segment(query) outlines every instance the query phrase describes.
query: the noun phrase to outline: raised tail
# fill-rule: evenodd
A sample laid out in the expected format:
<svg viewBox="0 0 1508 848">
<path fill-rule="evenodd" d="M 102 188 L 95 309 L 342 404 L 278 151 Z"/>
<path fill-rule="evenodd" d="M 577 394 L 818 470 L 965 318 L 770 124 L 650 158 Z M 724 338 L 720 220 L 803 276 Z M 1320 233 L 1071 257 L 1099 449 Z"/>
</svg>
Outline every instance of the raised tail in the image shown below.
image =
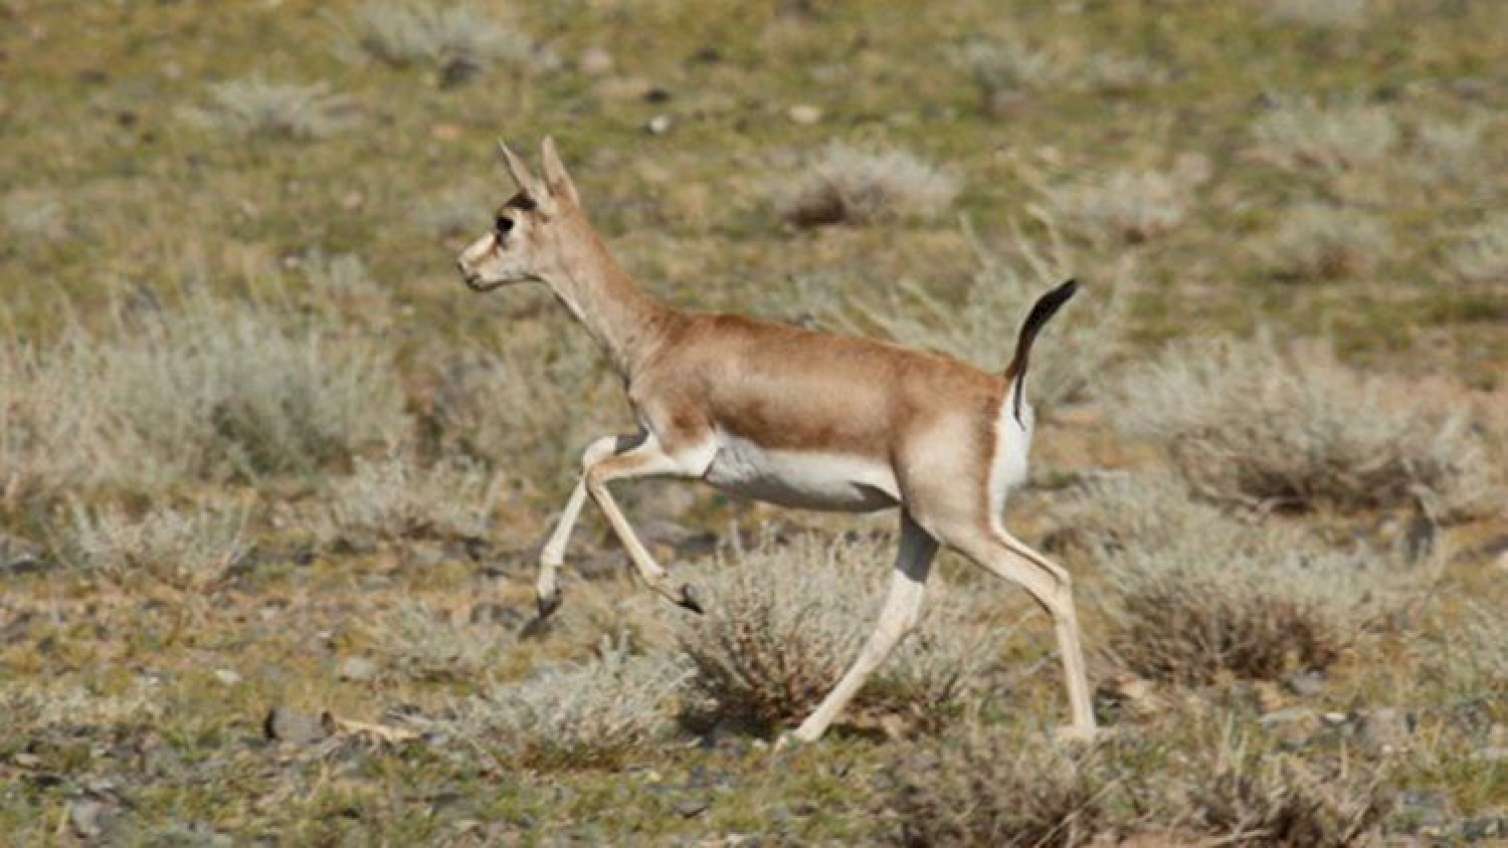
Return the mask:
<svg viewBox="0 0 1508 848">
<path fill-rule="evenodd" d="M 1004 373 L 1007 384 L 1015 384 L 1013 404 L 1013 413 L 1019 424 L 1021 420 L 1021 409 L 1024 392 L 1024 380 L 1031 348 L 1040 329 L 1075 293 L 1078 285 L 1076 279 L 1070 279 L 1040 297 L 1032 307 L 1019 333 L 1014 355 Z"/>
</svg>

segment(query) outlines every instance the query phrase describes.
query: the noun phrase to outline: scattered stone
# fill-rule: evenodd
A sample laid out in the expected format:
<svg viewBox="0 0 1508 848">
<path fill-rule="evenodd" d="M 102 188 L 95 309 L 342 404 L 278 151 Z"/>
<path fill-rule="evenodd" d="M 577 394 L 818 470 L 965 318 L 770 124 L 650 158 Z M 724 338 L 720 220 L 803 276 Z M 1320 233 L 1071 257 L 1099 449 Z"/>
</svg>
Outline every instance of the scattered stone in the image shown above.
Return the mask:
<svg viewBox="0 0 1508 848">
<path fill-rule="evenodd" d="M 670 117 L 664 114 L 659 114 L 650 119 L 645 126 L 646 131 L 654 135 L 664 135 L 670 130 L 672 123 Z"/>
<path fill-rule="evenodd" d="M 1363 713 L 1358 717 L 1357 730 L 1359 738 L 1365 743 L 1384 753 L 1397 751 L 1407 746 L 1415 728 L 1416 721 L 1413 715 L 1391 707 L 1386 707 Z"/>
<path fill-rule="evenodd" d="M 473 606 L 469 614 L 469 623 L 473 625 L 499 625 L 510 628 L 522 624 L 528 616 L 516 606 L 510 606 L 495 602 L 482 602 Z"/>
<path fill-rule="evenodd" d="M 378 672 L 377 665 L 371 660 L 357 655 L 346 659 L 342 662 L 338 670 L 339 679 L 352 682 L 365 682 L 374 679 Z"/>
<path fill-rule="evenodd" d="M 1326 686 L 1325 676 L 1317 672 L 1309 671 L 1290 676 L 1285 682 L 1287 687 L 1292 693 L 1301 697 L 1316 697 L 1323 693 Z"/>
<path fill-rule="evenodd" d="M 70 803 L 68 809 L 69 822 L 75 834 L 82 839 L 96 839 L 104 835 L 114 822 L 115 812 L 105 803 L 91 799 L 82 799 Z"/>
<path fill-rule="evenodd" d="M 1291 707 L 1269 713 L 1260 718 L 1259 723 L 1283 745 L 1289 749 L 1303 747 L 1321 730 L 1319 715 L 1314 710 L 1302 707 Z"/>
<path fill-rule="evenodd" d="M 242 675 L 231 669 L 222 668 L 214 670 L 213 675 L 220 683 L 228 686 L 235 685 L 243 681 Z"/>
<path fill-rule="evenodd" d="M 655 104 L 665 103 L 672 99 L 672 95 L 669 90 L 660 86 L 654 86 L 644 93 L 644 101 Z"/>
<path fill-rule="evenodd" d="M 799 125 L 813 125 L 819 122 L 823 116 L 822 110 L 817 107 L 807 104 L 798 104 L 790 108 L 787 113 L 790 120 Z"/>
<path fill-rule="evenodd" d="M 17 575 L 45 571 L 54 565 L 45 559 L 45 551 L 41 546 L 20 538 L 0 533 L 0 576 Z"/>
<path fill-rule="evenodd" d="M 1502 839 L 1508 836 L 1508 810 L 1498 813 L 1481 816 L 1465 820 L 1459 825 L 1462 838 L 1469 842 L 1490 839 Z"/>
<path fill-rule="evenodd" d="M 600 47 L 590 47 L 583 52 L 578 62 L 578 66 L 581 72 L 590 76 L 600 76 L 609 72 L 614 68 L 614 61 L 612 55 L 606 50 Z"/>
<path fill-rule="evenodd" d="M 285 707 L 274 707 L 268 714 L 263 723 L 264 733 L 269 739 L 301 745 L 307 745 L 318 741 L 328 736 L 328 730 L 320 717 L 298 712 Z"/>
<path fill-rule="evenodd" d="M 692 818 L 697 816 L 704 812 L 709 808 L 710 804 L 706 799 L 688 799 L 678 802 L 675 806 L 675 810 L 677 814 L 684 818 Z"/>
</svg>

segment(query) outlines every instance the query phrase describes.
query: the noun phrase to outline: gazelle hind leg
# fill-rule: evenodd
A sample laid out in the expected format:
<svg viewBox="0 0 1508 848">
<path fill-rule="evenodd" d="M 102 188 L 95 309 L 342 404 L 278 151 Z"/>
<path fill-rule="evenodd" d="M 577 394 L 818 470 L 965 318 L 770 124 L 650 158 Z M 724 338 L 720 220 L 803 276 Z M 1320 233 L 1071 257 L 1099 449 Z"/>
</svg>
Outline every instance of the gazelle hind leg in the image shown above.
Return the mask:
<svg viewBox="0 0 1508 848">
<path fill-rule="evenodd" d="M 889 590 L 876 627 L 857 659 L 819 706 L 792 734 L 798 741 L 809 742 L 819 739 L 862 686 L 870 674 L 882 664 L 902 638 L 915 628 L 918 621 L 926 583 L 939 544 L 903 511 L 901 540 Z"/>
<path fill-rule="evenodd" d="M 946 540 L 975 563 L 998 577 L 1016 583 L 1025 589 L 1052 618 L 1063 664 L 1072 717 L 1071 736 L 1090 737 L 1096 728 L 1073 595 L 1071 579 L 1068 573 L 1004 530 L 997 527 L 964 533 L 962 538 Z"/>
</svg>

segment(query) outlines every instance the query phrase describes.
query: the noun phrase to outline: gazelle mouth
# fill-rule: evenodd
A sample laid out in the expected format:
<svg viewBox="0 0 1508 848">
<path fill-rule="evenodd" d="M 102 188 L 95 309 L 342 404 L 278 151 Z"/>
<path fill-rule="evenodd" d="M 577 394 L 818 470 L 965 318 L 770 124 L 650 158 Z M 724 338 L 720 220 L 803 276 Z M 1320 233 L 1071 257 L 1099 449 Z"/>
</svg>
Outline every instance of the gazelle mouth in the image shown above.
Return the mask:
<svg viewBox="0 0 1508 848">
<path fill-rule="evenodd" d="M 465 285 L 472 290 L 479 293 L 485 293 L 500 287 L 505 284 L 503 282 L 483 283 L 478 275 L 466 275 L 462 277 Z"/>
</svg>

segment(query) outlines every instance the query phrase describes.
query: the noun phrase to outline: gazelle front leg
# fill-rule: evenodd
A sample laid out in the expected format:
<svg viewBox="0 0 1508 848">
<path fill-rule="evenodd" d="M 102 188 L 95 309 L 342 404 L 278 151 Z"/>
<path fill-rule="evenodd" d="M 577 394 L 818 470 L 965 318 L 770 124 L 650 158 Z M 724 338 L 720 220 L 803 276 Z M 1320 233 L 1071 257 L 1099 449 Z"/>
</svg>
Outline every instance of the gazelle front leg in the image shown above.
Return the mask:
<svg viewBox="0 0 1508 848">
<path fill-rule="evenodd" d="M 640 575 L 653 590 L 672 602 L 699 614 L 703 611 L 688 584 L 672 590 L 664 569 L 656 563 L 625 518 L 606 486 L 611 480 L 652 476 L 667 476 L 700 477 L 707 462 L 697 462 L 675 457 L 666 452 L 654 436 L 650 434 L 641 444 L 629 450 L 601 460 L 587 469 L 584 478 L 587 490 L 602 510 Z"/>
<path fill-rule="evenodd" d="M 541 550 L 536 588 L 536 595 L 539 617 L 546 618 L 560 606 L 561 599 L 558 583 L 558 569 L 563 563 L 566 548 L 587 496 L 586 481 L 586 470 L 620 450 L 642 441 L 642 436 L 623 436 L 598 438 L 588 446 L 582 457 L 582 471 L 552 532 Z"/>
</svg>

